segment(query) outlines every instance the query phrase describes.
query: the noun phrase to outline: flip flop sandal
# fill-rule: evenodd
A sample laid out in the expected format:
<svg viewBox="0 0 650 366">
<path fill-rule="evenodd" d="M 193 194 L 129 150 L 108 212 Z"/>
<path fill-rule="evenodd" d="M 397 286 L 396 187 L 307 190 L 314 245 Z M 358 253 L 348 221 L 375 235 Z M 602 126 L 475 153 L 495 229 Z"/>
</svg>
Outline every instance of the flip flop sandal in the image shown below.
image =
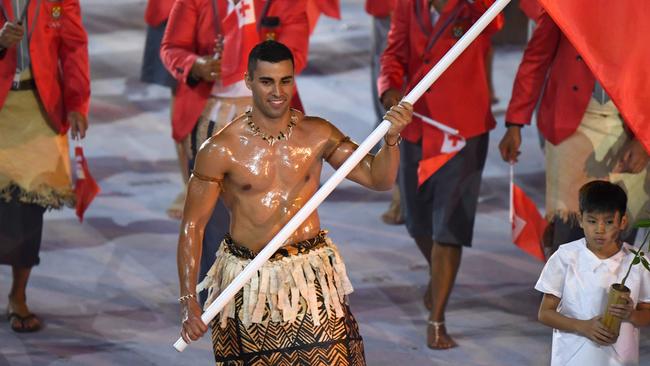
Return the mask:
<svg viewBox="0 0 650 366">
<path fill-rule="evenodd" d="M 14 332 L 21 333 L 29 333 L 38 331 L 42 328 L 42 324 L 39 318 L 35 314 L 31 313 L 24 317 L 12 312 L 13 313 L 8 314 L 8 318 L 11 328 Z M 26 325 L 30 324 L 33 319 L 38 321 L 32 327 Z M 16 326 L 17 323 L 19 323 L 20 327 Z"/>
</svg>

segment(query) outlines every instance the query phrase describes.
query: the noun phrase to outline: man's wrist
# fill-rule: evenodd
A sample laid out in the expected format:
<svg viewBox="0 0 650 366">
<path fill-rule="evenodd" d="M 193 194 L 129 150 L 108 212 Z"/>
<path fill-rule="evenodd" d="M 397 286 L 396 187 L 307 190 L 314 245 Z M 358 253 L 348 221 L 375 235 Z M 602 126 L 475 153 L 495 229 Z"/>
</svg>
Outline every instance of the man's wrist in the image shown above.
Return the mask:
<svg viewBox="0 0 650 366">
<path fill-rule="evenodd" d="M 520 129 L 524 127 L 524 125 L 522 124 L 515 123 L 506 121 L 505 124 L 506 128 L 520 128 Z"/>
<path fill-rule="evenodd" d="M 402 139 L 400 135 L 398 134 L 399 135 L 391 136 L 385 135 L 384 138 L 385 145 L 389 147 L 395 147 L 399 145 Z"/>
</svg>

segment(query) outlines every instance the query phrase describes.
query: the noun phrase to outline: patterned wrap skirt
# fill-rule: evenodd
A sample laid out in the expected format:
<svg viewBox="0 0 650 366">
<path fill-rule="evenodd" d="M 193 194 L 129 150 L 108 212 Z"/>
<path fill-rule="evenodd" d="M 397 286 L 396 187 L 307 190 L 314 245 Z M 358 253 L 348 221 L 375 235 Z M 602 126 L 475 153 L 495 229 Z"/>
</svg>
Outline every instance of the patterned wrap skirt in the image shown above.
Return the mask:
<svg viewBox="0 0 650 366">
<path fill-rule="evenodd" d="M 602 104 L 591 98 L 585 114 L 576 132 L 558 145 L 554 145 L 547 141 L 545 145 L 546 175 L 546 216 L 550 221 L 561 220 L 577 227 L 579 210 L 578 193 L 581 186 L 593 180 L 605 180 L 620 185 L 628 195 L 628 218 L 632 224 L 637 220 L 649 218 L 650 206 L 650 193 L 649 166 L 638 173 L 614 173 L 615 167 L 621 158 L 625 147 L 633 138 L 626 129 L 623 121 L 612 101 Z"/>
<path fill-rule="evenodd" d="M 214 354 L 217 366 L 275 366 L 316 365 L 365 366 L 364 348 L 357 324 L 347 304 L 347 297 L 353 290 L 338 250 L 327 236 L 324 230 L 314 238 L 280 248 L 211 323 Z M 227 234 L 220 246 L 216 261 L 204 280 L 197 287 L 197 291 L 208 289 L 208 298 L 205 304 L 206 309 L 224 289 L 257 254 L 235 243 Z"/>
</svg>

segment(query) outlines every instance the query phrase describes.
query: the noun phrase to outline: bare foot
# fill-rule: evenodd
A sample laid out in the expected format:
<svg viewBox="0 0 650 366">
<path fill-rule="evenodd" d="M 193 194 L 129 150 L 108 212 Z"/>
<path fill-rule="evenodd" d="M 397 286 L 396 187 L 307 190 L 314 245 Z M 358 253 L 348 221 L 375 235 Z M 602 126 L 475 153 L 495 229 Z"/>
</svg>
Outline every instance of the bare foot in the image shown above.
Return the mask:
<svg viewBox="0 0 650 366">
<path fill-rule="evenodd" d="M 427 343 L 428 347 L 432 349 L 441 350 L 453 348 L 458 346 L 456 342 L 447 334 L 446 328 L 443 322 L 437 322 L 429 321 L 427 332 Z"/>
<path fill-rule="evenodd" d="M 402 215 L 401 208 L 401 203 L 399 190 L 397 186 L 393 188 L 393 189 L 391 202 L 388 209 L 381 216 L 382 221 L 386 224 L 391 225 L 400 225 L 404 224 L 404 219 Z"/>
</svg>

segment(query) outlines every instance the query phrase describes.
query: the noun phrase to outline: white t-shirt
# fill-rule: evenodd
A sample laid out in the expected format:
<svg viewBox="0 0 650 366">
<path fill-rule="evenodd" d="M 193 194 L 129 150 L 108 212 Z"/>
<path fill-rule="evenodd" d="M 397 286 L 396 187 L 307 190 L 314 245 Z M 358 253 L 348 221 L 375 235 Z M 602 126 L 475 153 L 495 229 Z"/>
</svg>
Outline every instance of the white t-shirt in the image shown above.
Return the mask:
<svg viewBox="0 0 650 366">
<path fill-rule="evenodd" d="M 543 269 L 535 289 L 541 292 L 553 295 L 561 299 L 557 311 L 561 314 L 576 319 L 587 320 L 604 313 L 607 302 L 607 295 L 611 284 L 620 283 L 634 255 L 629 249 L 634 248 L 625 242 L 619 252 L 607 259 L 600 259 L 587 248 L 585 238 L 563 245 L 551 256 Z M 620 334 L 615 345 L 601 346 L 581 335 L 554 329 L 553 334 L 551 365 L 601 366 L 620 365 L 638 365 L 639 341 L 639 329 L 624 321 L 621 325 Z M 640 265 L 633 267 L 625 285 L 631 290 L 631 297 L 636 305 L 639 302 L 650 303 L 650 273 Z"/>
</svg>

